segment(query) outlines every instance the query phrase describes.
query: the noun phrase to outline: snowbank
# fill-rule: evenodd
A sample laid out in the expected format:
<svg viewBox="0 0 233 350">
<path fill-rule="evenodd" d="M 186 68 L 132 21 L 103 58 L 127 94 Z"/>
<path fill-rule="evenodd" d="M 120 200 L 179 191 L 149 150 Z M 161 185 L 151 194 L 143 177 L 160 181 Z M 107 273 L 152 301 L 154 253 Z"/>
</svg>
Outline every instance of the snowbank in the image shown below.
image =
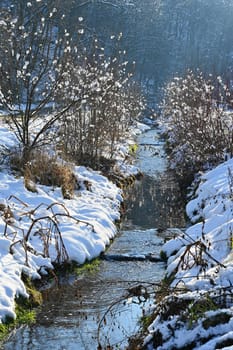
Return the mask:
<svg viewBox="0 0 233 350">
<path fill-rule="evenodd" d="M 202 177 L 194 198 L 187 205 L 186 210 L 192 224 L 184 233 L 166 243 L 162 249 L 168 258 L 167 267 L 167 277 L 172 277 L 169 294 L 156 307 L 156 318 L 149 328 L 149 334 L 145 340 L 148 344 L 148 349 L 158 349 L 163 350 L 188 348 L 205 350 L 219 348 L 226 346 L 233 348 L 232 328 L 233 324 L 233 305 L 232 301 L 233 283 L 233 246 L 232 242 L 233 228 L 233 158 L 201 176 Z"/>
<path fill-rule="evenodd" d="M 33 193 L 26 190 L 22 178 L 17 178 L 5 172 L 0 173 L 0 205 L 1 209 L 0 224 L 0 277 L 0 319 L 3 320 L 6 315 L 15 317 L 14 310 L 14 298 L 19 294 L 26 295 L 26 290 L 20 278 L 22 271 L 33 278 L 41 278 L 40 273 L 46 273 L 46 268 L 52 268 L 52 261 L 61 262 L 65 259 L 73 260 L 80 264 L 97 256 L 104 250 L 116 233 L 116 227 L 114 222 L 120 218 L 120 204 L 122 200 L 121 191 L 105 177 L 83 167 L 75 167 L 75 173 L 81 185 L 86 181 L 92 185 L 87 189 L 84 185 L 75 194 L 74 199 L 68 200 L 63 199 L 60 188 L 53 188 L 37 185 L 38 193 Z"/>
<path fill-rule="evenodd" d="M 13 176 L 5 169 L 0 172 L 0 324 L 8 316 L 15 318 L 15 298 L 19 295 L 27 296 L 26 288 L 21 279 L 22 272 L 33 279 L 38 278 L 47 273 L 47 270 L 53 268 L 53 262 L 61 263 L 67 260 L 81 264 L 100 255 L 117 233 L 115 222 L 120 219 L 120 205 L 123 200 L 121 190 L 113 183 L 99 173 L 82 166 L 75 166 L 74 172 L 78 180 L 79 188 L 72 199 L 68 200 L 63 198 L 60 188 L 36 185 L 37 193 L 30 192 L 25 188 L 23 178 Z M 119 147 L 116 155 L 118 171 L 125 177 L 136 173 L 140 170 L 124 160 L 129 151 L 129 145 L 135 135 L 142 132 L 147 128 L 144 124 L 138 123 L 129 136 L 124 145 Z M 1 146 L 12 148 L 16 143 L 16 137 L 2 124 L 0 130 Z"/>
</svg>

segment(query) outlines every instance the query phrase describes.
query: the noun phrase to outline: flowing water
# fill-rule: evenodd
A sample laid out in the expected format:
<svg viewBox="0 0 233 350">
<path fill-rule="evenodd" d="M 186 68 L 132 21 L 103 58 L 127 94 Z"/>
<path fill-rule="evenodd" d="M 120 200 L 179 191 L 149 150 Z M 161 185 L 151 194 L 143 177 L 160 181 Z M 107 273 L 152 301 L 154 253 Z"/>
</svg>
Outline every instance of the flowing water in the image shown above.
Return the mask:
<svg viewBox="0 0 233 350">
<path fill-rule="evenodd" d="M 37 317 L 36 325 L 22 327 L 10 336 L 2 349 L 11 350 L 87 350 L 106 349 L 125 349 L 127 345 L 127 340 L 137 332 L 139 328 L 138 320 L 144 314 L 144 310 L 153 303 L 153 294 L 154 286 L 163 278 L 165 265 L 159 259 L 160 249 L 165 237 L 174 234 L 177 230 L 185 225 L 183 201 L 173 174 L 166 169 L 166 160 L 163 149 L 163 144 L 156 130 L 152 129 L 140 136 L 138 141 L 140 146 L 136 162 L 144 174 L 143 179 L 137 182 L 127 190 L 126 203 L 126 210 L 119 234 L 103 256 L 98 270 L 93 273 L 87 271 L 80 276 L 64 276 L 57 285 L 43 291 L 44 303 Z M 137 289 L 139 285 L 143 286 L 139 294 Z"/>
</svg>

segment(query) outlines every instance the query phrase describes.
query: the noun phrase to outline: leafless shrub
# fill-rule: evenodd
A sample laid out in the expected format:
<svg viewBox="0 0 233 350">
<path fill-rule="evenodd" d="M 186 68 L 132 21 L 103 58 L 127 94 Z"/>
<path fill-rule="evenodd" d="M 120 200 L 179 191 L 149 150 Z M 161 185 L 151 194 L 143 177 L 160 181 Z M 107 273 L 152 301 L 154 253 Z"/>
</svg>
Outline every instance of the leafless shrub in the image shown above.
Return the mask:
<svg viewBox="0 0 233 350">
<path fill-rule="evenodd" d="M 48 186 L 61 187 L 62 194 L 65 199 L 70 199 L 73 197 L 75 189 L 79 188 L 78 187 L 78 182 L 77 178 L 74 173 L 73 168 L 71 165 L 65 162 L 58 161 L 57 156 L 50 156 L 45 153 L 42 149 L 41 151 L 34 151 L 31 155 L 30 162 L 29 160 L 26 164 L 22 164 L 20 154 L 14 154 L 11 159 L 11 164 L 13 168 L 23 174 L 25 186 L 28 190 L 33 192 L 37 192 L 36 183 Z"/>
<path fill-rule="evenodd" d="M 222 267 L 225 268 L 225 265 L 218 260 L 211 254 L 210 249 L 215 242 L 211 242 L 205 237 L 204 230 L 205 223 L 203 220 L 201 236 L 199 240 L 195 240 L 185 232 L 181 236 L 182 241 L 185 241 L 184 249 L 179 258 L 176 266 L 171 273 L 167 277 L 168 279 L 172 278 L 173 279 L 179 270 L 190 270 L 194 267 L 198 268 L 195 276 L 191 276 L 194 278 L 199 278 L 201 274 L 206 275 L 206 270 L 211 266 L 216 266 L 216 268 Z M 176 281 L 178 285 L 183 282 L 179 277 Z M 226 239 L 226 245 L 229 240 L 228 236 Z M 229 231 L 229 235 L 232 233 Z"/>
<path fill-rule="evenodd" d="M 68 256 L 62 237 L 59 227 L 55 219 L 49 216 L 44 216 L 33 220 L 31 225 L 29 229 L 24 238 L 24 242 L 27 242 L 33 231 L 33 236 L 39 236 L 43 244 L 44 257 L 50 257 L 50 245 L 54 239 L 54 244 L 57 255 L 55 262 L 60 263 L 68 261 Z"/>
<path fill-rule="evenodd" d="M 162 122 L 166 125 L 168 144 L 168 148 L 170 153 L 171 165 L 183 174 L 188 171 L 195 172 L 207 166 L 212 165 L 224 160 L 226 155 L 233 156 L 232 128 L 233 116 L 227 109 L 227 99 L 229 92 L 226 87 L 222 82 L 220 78 L 213 81 L 213 78 L 206 79 L 201 72 L 195 73 L 189 70 L 185 77 L 176 78 L 165 88 L 165 96 L 162 110 Z"/>
<path fill-rule="evenodd" d="M 57 98 L 62 89 L 64 97 L 69 89 L 71 96 L 71 88 L 74 92 L 71 82 L 71 68 L 76 50 L 63 21 L 65 14 L 59 0 L 52 0 L 45 3 L 33 2 L 28 6 L 22 1 L 13 1 L 10 6 L 2 6 L 0 11 L 2 20 L 0 31 L 0 54 L 1 58 L 0 81 L 0 102 L 8 116 L 8 121 L 16 136 L 22 148 L 22 162 L 26 163 L 30 157 L 30 153 L 42 145 L 47 145 L 51 140 L 51 131 L 56 123 L 69 108 L 80 101 L 77 96 L 70 99 L 69 104 L 64 103 L 64 99 L 58 102 Z M 50 107 L 53 102 L 53 108 Z"/>
<path fill-rule="evenodd" d="M 18 222 L 10 220 L 6 216 L 5 223 L 4 236 L 11 237 L 12 241 L 10 248 L 12 254 L 14 251 L 14 247 L 20 244 L 23 248 L 25 252 L 25 264 L 29 266 L 28 255 L 29 251 L 36 255 L 40 253 L 34 251 L 29 242 L 30 238 L 36 236 L 40 238 L 43 249 L 42 255 L 45 257 L 50 257 L 50 251 L 52 244 L 55 249 L 56 255 L 55 263 L 63 263 L 68 261 L 69 257 L 63 241 L 62 234 L 59 225 L 59 218 L 65 219 L 79 225 L 80 223 L 84 224 L 94 232 L 94 226 L 88 222 L 77 218 L 71 215 L 64 204 L 58 203 L 53 203 L 49 205 L 42 203 L 33 209 L 27 210 L 28 206 L 15 196 L 10 196 L 9 202 L 13 200 L 20 203 L 22 210 L 16 214 L 19 218 Z M 25 216 L 27 216 L 31 223 L 29 227 L 26 231 L 20 227 L 20 220 Z M 13 215 L 10 217 L 14 218 L 13 211 L 10 207 L 10 202 L 8 207 L 2 207 L 3 210 L 7 210 Z M 41 216 L 39 212 L 42 206 L 49 214 Z M 19 230 L 22 233 L 19 235 Z"/>
<path fill-rule="evenodd" d="M 60 134 L 61 136 L 60 149 L 63 155 L 79 163 L 93 167 L 102 169 L 110 166 L 116 150 L 116 144 L 125 137 L 130 125 L 139 117 L 144 108 L 144 99 L 136 84 L 130 81 L 131 75 L 126 72 L 125 67 L 125 63 L 121 63 L 122 58 L 119 54 L 117 60 L 104 57 L 96 61 L 86 58 L 82 65 L 86 70 L 83 75 L 83 71 L 79 69 L 74 69 L 73 76 L 73 83 L 80 85 L 80 90 L 84 97 L 81 105 L 74 105 L 62 119 L 60 123 Z M 98 50 L 98 43 L 95 43 L 94 50 Z"/>
</svg>

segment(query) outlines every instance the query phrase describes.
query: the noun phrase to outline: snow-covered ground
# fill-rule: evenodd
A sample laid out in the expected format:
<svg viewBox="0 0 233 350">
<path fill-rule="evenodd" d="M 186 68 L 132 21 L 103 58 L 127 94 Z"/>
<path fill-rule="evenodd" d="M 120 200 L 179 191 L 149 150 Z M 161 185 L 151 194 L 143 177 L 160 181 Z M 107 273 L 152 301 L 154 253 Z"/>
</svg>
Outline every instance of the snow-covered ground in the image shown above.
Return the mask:
<svg viewBox="0 0 233 350">
<path fill-rule="evenodd" d="M 187 205 L 187 213 L 192 223 L 185 233 L 163 244 L 163 252 L 168 256 L 167 269 L 167 277 L 174 275 L 168 294 L 155 306 L 156 318 L 150 326 L 145 343 L 149 344 L 148 349 L 172 350 L 188 346 L 192 349 L 210 350 L 215 349 L 233 349 L 233 309 L 232 305 L 233 279 L 233 158 L 203 175 L 193 198 Z M 22 272 L 33 278 L 39 278 L 51 268 L 54 261 L 61 262 L 65 259 L 73 260 L 80 264 L 97 256 L 103 251 L 117 232 L 115 221 L 120 218 L 121 190 L 99 173 L 77 165 L 74 169 L 80 186 L 73 199 L 67 200 L 63 199 L 60 188 L 55 188 L 37 185 L 37 194 L 26 190 L 22 178 L 15 177 L 3 168 L 0 173 L 0 323 L 7 316 L 15 317 L 14 300 L 17 295 L 27 295 L 26 289 L 21 277 Z M 125 162 L 124 158 L 130 147 L 126 144 L 118 147 L 119 170 L 126 176 L 135 173 L 140 170 Z M 13 135 L 3 125 L 0 129 L 1 144 L 11 147 L 16 143 Z M 141 124 L 132 132 L 133 136 L 145 129 Z M 132 136 L 127 143 L 134 143 Z"/>
<path fill-rule="evenodd" d="M 201 180 L 194 197 L 187 205 L 186 210 L 192 223 L 185 233 L 165 243 L 162 250 L 168 256 L 167 267 L 167 277 L 173 277 L 169 293 L 164 295 L 164 299 L 155 306 L 156 318 L 149 328 L 149 333 L 145 341 L 149 343 L 148 349 L 168 350 L 183 349 L 209 350 L 218 349 L 233 349 L 233 225 L 233 158 L 201 176 Z"/>
<path fill-rule="evenodd" d="M 120 205 L 123 200 L 121 190 L 101 174 L 81 166 L 75 166 L 74 171 L 79 183 L 80 189 L 75 192 L 74 198 L 69 200 L 63 199 L 61 189 L 37 185 L 37 193 L 30 192 L 25 188 L 23 178 L 13 176 L 4 167 L 0 171 L 0 323 L 4 321 L 6 316 L 16 317 L 14 309 L 15 305 L 15 297 L 19 295 L 27 296 L 26 288 L 21 278 L 22 272 L 33 278 L 40 278 L 49 269 L 53 268 L 52 262 L 60 263 L 67 259 L 74 261 L 81 264 L 98 256 L 106 247 L 117 232 L 115 223 L 120 217 Z M 124 160 L 130 145 L 119 145 L 118 166 L 124 176 L 138 172 L 138 169 L 128 164 Z M 0 133 L 1 145 L 11 147 L 15 144 L 15 136 L 4 126 L 0 126 Z M 146 128 L 143 124 L 139 124 L 131 133 L 132 141 L 130 137 L 128 143 L 133 142 L 133 136 Z"/>
</svg>

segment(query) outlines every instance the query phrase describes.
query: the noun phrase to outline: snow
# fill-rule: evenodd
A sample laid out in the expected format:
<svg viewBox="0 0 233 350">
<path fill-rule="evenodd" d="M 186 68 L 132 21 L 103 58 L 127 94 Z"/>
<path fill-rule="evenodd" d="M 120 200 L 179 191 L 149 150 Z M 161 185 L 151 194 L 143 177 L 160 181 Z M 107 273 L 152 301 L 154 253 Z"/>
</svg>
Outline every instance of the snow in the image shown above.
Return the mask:
<svg viewBox="0 0 233 350">
<path fill-rule="evenodd" d="M 73 167 L 81 188 L 75 192 L 74 198 L 69 200 L 63 199 L 60 188 L 37 185 L 37 193 L 30 192 L 25 188 L 23 179 L 14 176 L 5 170 L 0 171 L 0 324 L 8 316 L 15 318 L 15 298 L 19 295 L 27 296 L 26 288 L 21 278 L 22 272 L 32 278 L 39 278 L 53 267 L 52 263 L 56 261 L 60 263 L 66 259 L 72 260 L 80 264 L 99 256 L 106 248 L 117 233 L 115 223 L 120 217 L 120 206 L 123 199 L 121 190 L 101 174 L 83 166 Z M 233 343 L 233 306 L 232 302 L 233 268 L 233 158 L 212 170 L 201 175 L 199 185 L 185 208 L 192 224 L 184 231 L 177 230 L 177 237 L 164 244 L 162 249 L 167 257 L 167 276 L 175 274 L 171 287 L 177 300 L 188 300 L 190 304 L 202 296 L 216 294 L 221 290 L 230 291 L 224 294 L 226 305 L 213 310 L 206 310 L 190 325 L 190 314 L 186 315 L 186 320 L 175 314 L 165 319 L 159 313 L 148 329 L 148 335 L 145 339 L 145 343 L 149 343 L 148 349 L 153 349 L 153 335 L 159 331 L 163 338 L 164 344 L 155 348 L 161 350 L 178 349 L 193 341 L 196 345 L 193 349 L 209 350 L 218 348 L 220 344 Z M 125 161 L 125 156 L 129 151 L 129 146 L 133 141 L 129 138 L 126 143 L 118 146 L 116 157 L 118 161 L 118 171 L 125 176 L 138 173 L 138 169 Z M 2 144 L 11 147 L 15 144 L 15 137 L 6 127 L 0 126 L 0 137 Z M 228 322 L 205 328 L 202 323 L 208 318 L 221 316 L 223 314 L 229 317 Z M 138 123 L 131 135 L 135 136 L 147 130 L 146 125 Z M 233 346 L 225 346 L 224 349 L 233 349 Z M 203 345 L 202 339 L 208 339 Z M 85 187 L 86 181 L 91 186 Z M 179 292 L 174 291 L 179 286 Z M 25 250 L 25 243 L 29 249 Z"/>
<path fill-rule="evenodd" d="M 168 277 L 175 274 L 171 284 L 171 293 L 167 300 L 175 297 L 184 300 L 190 298 L 197 301 L 208 297 L 211 302 L 218 300 L 216 295 L 221 295 L 225 302 L 215 304 L 214 311 L 211 307 L 204 309 L 190 326 L 190 312 L 186 314 L 177 310 L 167 318 L 159 314 L 149 328 L 145 343 L 149 344 L 147 349 L 153 349 L 152 341 L 154 336 L 159 332 L 163 339 L 163 344 L 157 347 L 158 350 L 180 349 L 190 343 L 190 349 L 210 350 L 215 349 L 233 349 L 233 334 L 233 311 L 232 296 L 233 274 L 233 247 L 232 243 L 233 227 L 233 158 L 211 170 L 201 175 L 199 184 L 192 198 L 186 206 L 186 211 L 191 223 L 184 233 L 180 233 L 177 237 L 165 243 L 162 248 L 163 253 L 168 257 L 166 273 Z M 215 315 L 229 315 L 228 323 L 220 322 L 208 327 L 204 328 L 202 323 Z M 192 307 L 188 305 L 187 310 L 191 311 Z M 175 291 L 178 286 L 180 291 Z M 192 342 L 196 342 L 193 348 Z M 228 344 L 225 348 L 224 343 Z"/>
<path fill-rule="evenodd" d="M 87 180 L 91 183 L 91 191 L 84 189 L 77 191 L 75 198 L 71 200 L 63 200 L 59 187 L 54 189 L 42 185 L 37 186 L 38 193 L 33 193 L 25 190 L 23 179 L 14 177 L 6 172 L 0 173 L 0 203 L 9 206 L 14 215 L 8 225 L 1 211 L 0 224 L 2 236 L 0 240 L 0 273 L 1 277 L 0 294 L 0 300 L 1 320 L 7 315 L 14 316 L 14 298 L 18 293 L 25 295 L 26 291 L 20 279 L 22 271 L 33 278 L 40 278 L 39 271 L 41 267 L 52 268 L 51 262 L 59 258 L 56 246 L 55 233 L 51 232 L 51 241 L 49 245 L 49 256 L 45 256 L 42 229 L 47 232 L 53 219 L 57 223 L 68 258 L 80 264 L 97 256 L 104 250 L 116 233 L 116 227 L 113 222 L 120 218 L 119 208 L 122 200 L 121 192 L 115 185 L 99 174 L 83 167 L 76 167 L 75 172 L 80 182 Z M 46 218 L 35 224 L 27 240 L 26 238 L 32 223 L 37 219 L 42 217 Z M 26 257 L 24 246 L 25 242 L 31 248 Z M 12 249 L 13 254 L 9 254 Z"/>
<path fill-rule="evenodd" d="M 63 198 L 60 188 L 36 185 L 37 193 L 30 192 L 25 188 L 23 178 L 14 176 L 5 168 L 0 169 L 0 324 L 9 316 L 15 319 L 15 298 L 20 295 L 27 297 L 26 289 L 21 277 L 23 273 L 34 279 L 40 279 L 42 275 L 47 273 L 47 269 L 53 269 L 53 262 L 61 263 L 66 260 L 72 261 L 81 264 L 98 256 L 103 252 L 117 233 L 115 222 L 120 219 L 120 205 L 123 200 L 121 189 L 99 173 L 83 166 L 75 166 L 74 171 L 80 187 L 75 193 L 74 198 L 68 200 Z M 124 144 L 118 157 L 118 165 L 119 171 L 123 171 L 123 177 L 138 172 L 137 168 L 125 162 L 125 156 L 128 151 L 127 144 Z M 16 143 L 16 137 L 2 124 L 0 130 L 0 139 L 3 146 L 12 148 Z M 135 133 L 139 133 L 145 129 L 144 124 L 138 124 Z M 88 182 L 89 186 L 84 185 Z"/>
</svg>

